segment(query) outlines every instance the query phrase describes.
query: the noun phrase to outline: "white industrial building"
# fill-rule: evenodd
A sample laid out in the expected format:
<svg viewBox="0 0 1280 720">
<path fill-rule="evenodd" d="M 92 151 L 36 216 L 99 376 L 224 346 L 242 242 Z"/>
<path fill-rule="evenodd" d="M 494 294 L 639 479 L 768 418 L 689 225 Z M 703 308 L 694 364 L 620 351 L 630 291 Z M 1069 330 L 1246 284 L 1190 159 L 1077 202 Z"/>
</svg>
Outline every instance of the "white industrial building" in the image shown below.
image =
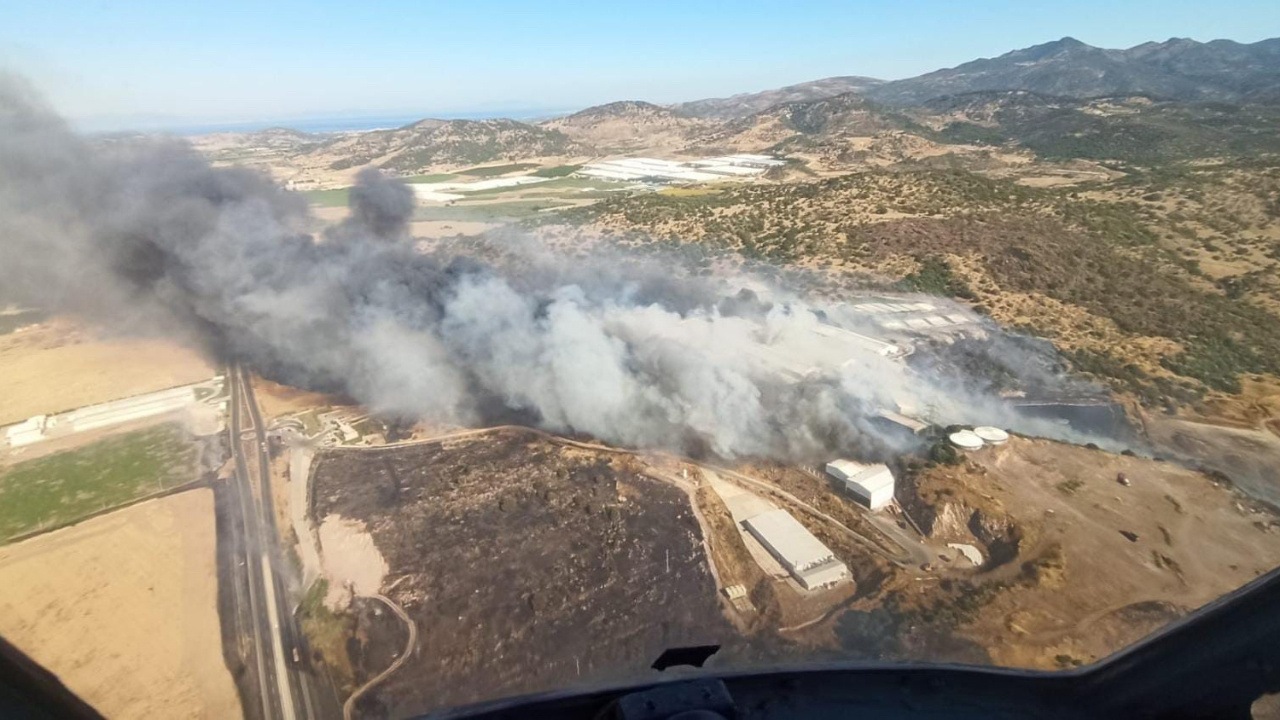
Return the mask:
<svg viewBox="0 0 1280 720">
<path fill-rule="evenodd" d="M 775 509 L 749 518 L 742 523 L 746 528 L 792 575 L 807 590 L 831 586 L 849 577 L 848 567 L 835 557 L 833 552 L 814 536 L 785 510 Z"/>
<path fill-rule="evenodd" d="M 220 394 L 223 380 L 221 375 L 209 381 L 84 407 L 58 414 L 33 416 L 27 420 L 0 429 L 0 436 L 9 448 L 19 448 L 53 438 L 152 417 L 185 409 L 197 402 L 196 389 L 201 388 L 213 395 Z"/>
<path fill-rule="evenodd" d="M 888 466 L 883 464 L 867 465 L 844 459 L 838 459 L 827 464 L 826 469 L 827 473 L 843 483 L 846 490 L 852 493 L 872 510 L 878 510 L 893 502 L 895 483 L 894 477 Z"/>
</svg>

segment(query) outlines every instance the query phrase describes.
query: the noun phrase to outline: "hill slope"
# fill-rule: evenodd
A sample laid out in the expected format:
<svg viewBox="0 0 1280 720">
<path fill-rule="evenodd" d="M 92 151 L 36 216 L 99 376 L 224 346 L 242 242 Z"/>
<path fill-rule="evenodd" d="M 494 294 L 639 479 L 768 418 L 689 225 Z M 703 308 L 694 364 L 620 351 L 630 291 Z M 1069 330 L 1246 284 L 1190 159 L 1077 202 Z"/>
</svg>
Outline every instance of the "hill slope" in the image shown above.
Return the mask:
<svg viewBox="0 0 1280 720">
<path fill-rule="evenodd" d="M 853 92 L 861 93 L 884 82 L 880 80 L 861 76 L 836 76 L 760 92 L 736 94 L 728 97 L 704 99 L 676 104 L 672 108 L 676 113 L 685 116 L 724 120 L 739 118 L 763 111 L 773 106 L 785 103 L 813 101 Z"/>
<path fill-rule="evenodd" d="M 1189 39 L 1172 39 L 1162 43 L 1149 42 L 1125 50 L 1099 49 L 1069 37 L 1011 52 L 998 57 L 981 59 L 907 79 L 885 83 L 869 89 L 866 94 L 877 101 L 896 104 L 914 104 L 942 96 L 989 90 L 1023 90 L 1049 95 L 1080 98 L 1140 94 L 1187 101 L 1272 101 L 1280 98 L 1280 38 L 1245 45 L 1222 39 L 1203 44 Z"/>
<path fill-rule="evenodd" d="M 1076 158 L 1117 161 L 1147 165 L 1210 157 L 1234 157 L 1280 152 L 1280 109 L 1273 105 L 1238 105 L 1155 101 L 1143 96 L 1114 97 L 1085 100 L 1048 96 L 1022 91 L 990 91 L 938 98 L 925 102 L 914 115 L 920 122 L 938 131 L 939 139 L 949 142 L 996 144 L 1013 142 L 1047 159 Z"/>
<path fill-rule="evenodd" d="M 313 154 L 333 157 L 332 169 L 344 169 L 372 163 L 382 168 L 404 173 L 410 173 L 441 165 L 468 165 L 487 162 L 579 154 L 588 152 L 567 136 L 556 131 L 508 119 L 473 120 L 449 120 L 425 119 L 401 128 L 342 136 L 312 150 Z"/>
<path fill-rule="evenodd" d="M 829 140 L 838 136 L 871 136 L 881 132 L 916 128 L 916 124 L 904 115 L 881 107 L 854 93 L 847 93 L 839 96 L 812 101 L 783 103 L 743 118 L 726 123 L 721 129 L 703 139 L 703 144 L 743 150 L 771 148 L 785 142 L 802 138 L 813 140 Z"/>
<path fill-rule="evenodd" d="M 549 131 L 561 133 L 574 140 L 606 151 L 623 152 L 662 151 L 680 148 L 712 127 L 711 123 L 695 118 L 680 116 L 667 108 L 643 101 L 620 101 L 585 109 L 576 113 L 544 122 L 541 127 Z"/>
</svg>

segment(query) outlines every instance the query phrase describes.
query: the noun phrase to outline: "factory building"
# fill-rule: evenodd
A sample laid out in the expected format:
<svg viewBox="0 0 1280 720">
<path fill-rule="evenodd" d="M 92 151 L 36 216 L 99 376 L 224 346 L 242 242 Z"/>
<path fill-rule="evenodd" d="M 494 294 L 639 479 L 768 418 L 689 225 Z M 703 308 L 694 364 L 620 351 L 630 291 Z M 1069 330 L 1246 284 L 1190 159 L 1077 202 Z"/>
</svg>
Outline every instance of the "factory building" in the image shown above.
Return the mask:
<svg viewBox="0 0 1280 720">
<path fill-rule="evenodd" d="M 743 523 L 747 530 L 788 570 L 801 586 L 808 590 L 832 586 L 849 577 L 848 567 L 836 558 L 833 553 L 785 510 L 776 509 L 747 518 Z"/>
<path fill-rule="evenodd" d="M 891 470 L 884 464 L 867 465 L 844 459 L 838 459 L 827 464 L 826 469 L 827 473 L 844 484 L 845 489 L 853 494 L 871 510 L 879 510 L 893 501 L 894 497 L 895 480 Z"/>
</svg>

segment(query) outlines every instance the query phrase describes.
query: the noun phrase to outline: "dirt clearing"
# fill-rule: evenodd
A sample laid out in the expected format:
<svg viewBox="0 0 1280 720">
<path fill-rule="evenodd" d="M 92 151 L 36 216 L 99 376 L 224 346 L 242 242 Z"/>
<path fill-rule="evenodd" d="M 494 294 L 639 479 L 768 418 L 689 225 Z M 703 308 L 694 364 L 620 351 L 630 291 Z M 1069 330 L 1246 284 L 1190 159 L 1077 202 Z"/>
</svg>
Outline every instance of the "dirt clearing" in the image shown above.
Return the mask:
<svg viewBox="0 0 1280 720">
<path fill-rule="evenodd" d="M 1053 669 L 1093 661 L 1122 648 L 1172 621 L 1280 565 L 1280 520 L 1264 506 L 1201 473 L 1170 463 L 1114 454 L 1043 440 L 1013 438 L 1008 444 L 967 455 L 968 464 L 955 468 L 935 468 L 922 479 L 922 490 L 933 499 L 932 535 L 935 540 L 973 543 L 989 561 L 983 569 L 971 571 L 969 596 L 986 598 L 955 631 L 986 649 L 995 664 Z"/>
<path fill-rule="evenodd" d="M 212 490 L 198 489 L 144 503 L 0 549 L 0 633 L 55 674 L 76 694 L 110 718 L 241 718 L 240 703 L 230 675 L 223 662 L 217 605 L 214 498 Z"/>
</svg>

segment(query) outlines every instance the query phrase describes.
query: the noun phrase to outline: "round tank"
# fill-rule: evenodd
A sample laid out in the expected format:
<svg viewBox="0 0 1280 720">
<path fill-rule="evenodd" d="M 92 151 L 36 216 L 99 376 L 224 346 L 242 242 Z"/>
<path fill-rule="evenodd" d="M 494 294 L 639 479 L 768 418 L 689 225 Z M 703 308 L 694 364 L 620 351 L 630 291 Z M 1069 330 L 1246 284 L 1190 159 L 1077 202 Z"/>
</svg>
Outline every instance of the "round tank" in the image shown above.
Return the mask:
<svg viewBox="0 0 1280 720">
<path fill-rule="evenodd" d="M 954 446 L 963 450 L 973 450 L 980 449 L 984 443 L 983 439 L 972 431 L 965 430 L 950 434 L 949 439 Z"/>
<path fill-rule="evenodd" d="M 1009 437 L 1007 432 L 999 428 L 990 426 L 983 426 L 974 428 L 973 433 L 983 441 L 988 444 L 993 445 L 999 445 L 1008 441 Z"/>
</svg>

